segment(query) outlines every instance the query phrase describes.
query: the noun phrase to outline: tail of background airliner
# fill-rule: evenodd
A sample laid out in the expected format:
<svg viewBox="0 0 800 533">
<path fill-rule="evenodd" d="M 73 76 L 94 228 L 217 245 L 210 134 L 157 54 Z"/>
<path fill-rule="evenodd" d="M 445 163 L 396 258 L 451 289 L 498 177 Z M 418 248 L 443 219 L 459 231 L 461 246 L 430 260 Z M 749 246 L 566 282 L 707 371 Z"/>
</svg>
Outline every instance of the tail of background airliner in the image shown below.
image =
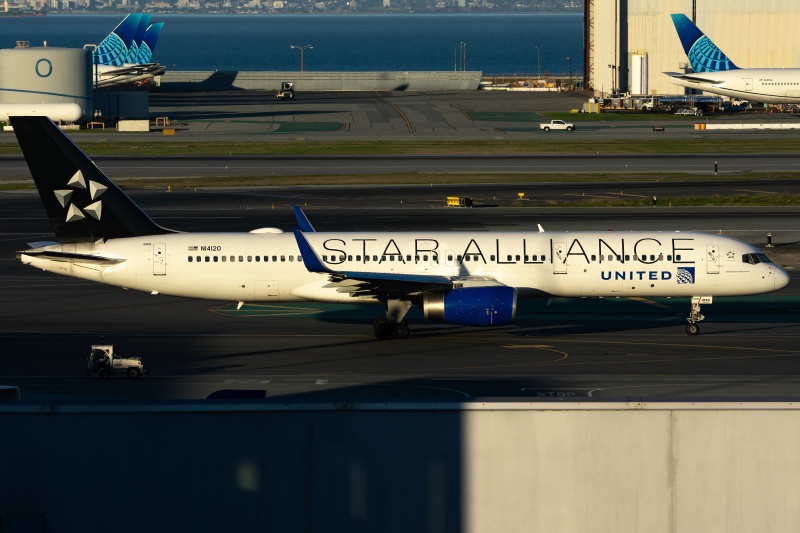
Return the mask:
<svg viewBox="0 0 800 533">
<path fill-rule="evenodd" d="M 59 242 L 92 242 L 103 239 L 163 234 L 172 232 L 157 225 L 120 189 L 46 116 L 9 117 L 9 118 L 56 236 Z"/>
<path fill-rule="evenodd" d="M 143 64 L 151 62 L 152 55 L 164 24 L 160 23 L 150 24 L 151 15 L 133 13 L 126 16 L 120 24 L 99 44 L 96 53 L 96 64 L 110 66 L 121 66 L 127 64 Z"/>
<path fill-rule="evenodd" d="M 687 17 L 682 14 L 672 14 L 671 16 L 677 32 L 689 61 L 694 72 L 711 72 L 733 70 L 739 68 Z"/>
</svg>

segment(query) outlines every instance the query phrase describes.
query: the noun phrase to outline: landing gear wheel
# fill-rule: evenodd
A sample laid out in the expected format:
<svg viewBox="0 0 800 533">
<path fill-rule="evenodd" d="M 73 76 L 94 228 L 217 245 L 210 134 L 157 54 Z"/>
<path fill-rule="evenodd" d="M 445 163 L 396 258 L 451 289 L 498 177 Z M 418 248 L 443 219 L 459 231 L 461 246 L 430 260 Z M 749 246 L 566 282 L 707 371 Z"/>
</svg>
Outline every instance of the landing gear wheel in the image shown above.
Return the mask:
<svg viewBox="0 0 800 533">
<path fill-rule="evenodd" d="M 392 335 L 392 328 L 387 319 L 383 318 L 378 318 L 373 321 L 373 331 L 376 339 L 381 340 L 389 339 Z"/>
<path fill-rule="evenodd" d="M 138 378 L 140 374 L 137 368 L 128 368 L 127 374 L 128 378 L 133 379 L 134 379 Z"/>
<path fill-rule="evenodd" d="M 695 323 L 690 323 L 686 325 L 686 333 L 689 335 L 697 335 L 699 332 L 699 325 Z"/>
<path fill-rule="evenodd" d="M 399 339 L 407 339 L 410 334 L 410 329 L 406 322 L 401 322 L 392 325 L 392 329 L 393 337 Z"/>
<path fill-rule="evenodd" d="M 111 375 L 110 371 L 111 370 L 103 368 L 105 369 L 101 369 L 98 373 L 99 377 L 103 379 L 109 379 Z"/>
</svg>

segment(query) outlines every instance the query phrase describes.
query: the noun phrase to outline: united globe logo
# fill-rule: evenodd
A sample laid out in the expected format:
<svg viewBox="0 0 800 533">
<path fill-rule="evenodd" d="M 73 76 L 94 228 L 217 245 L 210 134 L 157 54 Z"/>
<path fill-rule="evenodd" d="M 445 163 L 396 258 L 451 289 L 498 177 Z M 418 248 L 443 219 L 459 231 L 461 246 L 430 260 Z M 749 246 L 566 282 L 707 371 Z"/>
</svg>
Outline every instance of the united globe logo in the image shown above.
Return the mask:
<svg viewBox="0 0 800 533">
<path fill-rule="evenodd" d="M 695 280 L 695 267 L 679 267 L 677 270 L 677 276 L 676 276 L 678 284 L 694 284 Z"/>
</svg>

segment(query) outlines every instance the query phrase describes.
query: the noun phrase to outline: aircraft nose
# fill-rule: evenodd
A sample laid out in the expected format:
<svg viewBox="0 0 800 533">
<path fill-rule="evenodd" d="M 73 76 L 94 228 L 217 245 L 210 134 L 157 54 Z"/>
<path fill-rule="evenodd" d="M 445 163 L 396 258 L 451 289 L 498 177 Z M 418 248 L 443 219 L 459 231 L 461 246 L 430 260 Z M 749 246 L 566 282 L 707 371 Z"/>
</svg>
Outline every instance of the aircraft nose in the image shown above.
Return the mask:
<svg viewBox="0 0 800 533">
<path fill-rule="evenodd" d="M 775 286 L 775 290 L 779 290 L 787 286 L 790 280 L 790 277 L 788 273 L 779 267 L 775 267 L 774 270 Z"/>
</svg>

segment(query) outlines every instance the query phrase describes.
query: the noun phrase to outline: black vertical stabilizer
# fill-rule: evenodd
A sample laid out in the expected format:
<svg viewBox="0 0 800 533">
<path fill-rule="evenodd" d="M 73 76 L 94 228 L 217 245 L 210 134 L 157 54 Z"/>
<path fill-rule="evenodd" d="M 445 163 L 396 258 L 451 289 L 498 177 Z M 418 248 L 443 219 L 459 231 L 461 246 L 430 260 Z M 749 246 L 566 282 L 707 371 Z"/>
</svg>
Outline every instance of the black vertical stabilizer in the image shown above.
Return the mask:
<svg viewBox="0 0 800 533">
<path fill-rule="evenodd" d="M 157 225 L 119 188 L 47 117 L 32 116 L 28 117 L 10 117 L 10 121 L 22 150 L 56 236 L 59 242 L 81 242 L 169 233 L 172 231 Z"/>
</svg>

